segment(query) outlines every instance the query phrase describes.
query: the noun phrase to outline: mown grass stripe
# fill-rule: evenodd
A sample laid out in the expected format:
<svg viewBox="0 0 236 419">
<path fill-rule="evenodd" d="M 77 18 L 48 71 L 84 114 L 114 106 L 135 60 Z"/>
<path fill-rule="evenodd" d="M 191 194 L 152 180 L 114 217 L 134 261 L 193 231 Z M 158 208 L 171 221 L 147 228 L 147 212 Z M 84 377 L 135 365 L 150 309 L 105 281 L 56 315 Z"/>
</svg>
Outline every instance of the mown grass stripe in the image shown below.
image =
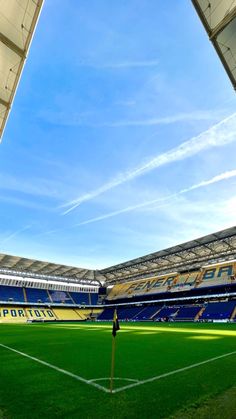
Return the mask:
<svg viewBox="0 0 236 419">
<path fill-rule="evenodd" d="M 113 392 L 116 393 L 135 387 L 161 379 L 175 374 L 180 373 L 184 371 L 189 370 L 208 363 L 213 362 L 219 359 L 227 357 L 236 354 L 236 351 L 228 353 L 212 358 L 208 359 L 204 361 L 197 363 L 166 373 L 144 380 L 140 380 L 139 382 L 127 385 L 114 390 Z"/>
<path fill-rule="evenodd" d="M 102 386 L 92 381 L 86 379 L 78 375 L 72 373 L 66 370 L 60 368 L 54 365 L 34 357 L 3 344 L 0 344 L 0 347 L 2 347 L 9 350 L 22 356 L 30 359 L 36 362 L 48 367 L 73 378 L 88 385 L 92 386 L 100 390 L 105 392 L 109 392 L 109 390 Z"/>
</svg>

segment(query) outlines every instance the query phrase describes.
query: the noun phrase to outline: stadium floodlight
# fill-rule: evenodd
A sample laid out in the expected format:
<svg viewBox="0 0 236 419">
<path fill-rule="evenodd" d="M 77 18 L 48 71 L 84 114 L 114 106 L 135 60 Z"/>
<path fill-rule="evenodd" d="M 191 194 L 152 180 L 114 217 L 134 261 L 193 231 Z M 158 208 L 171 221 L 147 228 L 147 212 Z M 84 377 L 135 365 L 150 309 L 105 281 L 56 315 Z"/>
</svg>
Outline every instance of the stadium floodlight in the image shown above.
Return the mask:
<svg viewBox="0 0 236 419">
<path fill-rule="evenodd" d="M 217 52 L 222 63 L 232 83 L 235 90 L 236 90 L 236 0 L 191 0 L 208 34 L 209 38 Z"/>
<path fill-rule="evenodd" d="M 0 70 L 1 74 L 0 83 L 0 142 L 13 101 L 22 72 L 24 65 L 30 46 L 44 0 L 0 0 Z"/>
</svg>

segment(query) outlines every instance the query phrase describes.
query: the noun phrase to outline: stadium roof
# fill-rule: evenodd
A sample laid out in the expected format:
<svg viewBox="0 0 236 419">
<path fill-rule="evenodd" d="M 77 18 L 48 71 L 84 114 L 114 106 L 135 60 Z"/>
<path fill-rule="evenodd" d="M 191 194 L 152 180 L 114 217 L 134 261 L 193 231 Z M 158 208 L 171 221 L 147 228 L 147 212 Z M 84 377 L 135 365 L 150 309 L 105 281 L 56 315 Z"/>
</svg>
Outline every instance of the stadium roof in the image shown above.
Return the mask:
<svg viewBox="0 0 236 419">
<path fill-rule="evenodd" d="M 99 271 L 106 279 L 106 284 L 111 284 L 119 282 L 125 282 L 141 275 L 146 276 L 153 274 L 163 274 L 175 271 L 198 269 L 205 263 L 213 263 L 236 258 L 236 226 L 228 229 L 218 232 L 175 246 L 123 263 Z"/>
<path fill-rule="evenodd" d="M 14 256 L 4 254 L 0 254 L 0 273 L 6 274 L 10 274 L 19 276 L 50 280 L 54 280 L 79 283 L 81 284 L 100 285 L 100 280 L 104 279 L 98 271 L 58 264 Z"/>
<path fill-rule="evenodd" d="M 0 142 L 3 132 L 11 107 L 27 55 L 40 12 L 44 0 L 0 0 Z"/>
<path fill-rule="evenodd" d="M 2 254 L 0 254 L 0 273 L 39 279 L 54 280 L 90 285 L 99 285 L 105 281 L 106 285 L 123 282 L 143 276 L 150 276 L 154 274 L 163 274 L 175 271 L 198 269 L 206 263 L 215 263 L 225 261 L 232 259 L 236 259 L 236 226 L 228 229 L 212 234 L 175 246 L 135 259 L 101 270 L 91 270 L 75 267 L 30 259 Z"/>
<path fill-rule="evenodd" d="M 192 0 L 198 14 L 208 34 L 209 38 L 214 46 L 230 79 L 233 85 L 234 89 L 236 89 L 236 0 Z"/>
</svg>

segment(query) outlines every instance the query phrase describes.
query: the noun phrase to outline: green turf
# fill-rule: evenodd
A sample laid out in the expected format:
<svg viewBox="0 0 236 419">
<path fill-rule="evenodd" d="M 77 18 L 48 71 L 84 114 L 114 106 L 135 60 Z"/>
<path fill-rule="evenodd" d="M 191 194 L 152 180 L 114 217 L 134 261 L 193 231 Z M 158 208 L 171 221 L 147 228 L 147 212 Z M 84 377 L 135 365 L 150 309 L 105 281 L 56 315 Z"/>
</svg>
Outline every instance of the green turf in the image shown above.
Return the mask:
<svg viewBox="0 0 236 419">
<path fill-rule="evenodd" d="M 222 393 L 214 397 L 201 399 L 193 404 L 194 405 L 180 410 L 179 412 L 175 412 L 174 416 L 171 417 L 174 419 L 208 419 L 212 418 L 217 419 L 236 419 L 236 387 L 229 389 Z"/>
<path fill-rule="evenodd" d="M 235 385 L 236 354 L 170 376 L 113 394 L 106 393 L 8 350 L 0 346 L 0 407 L 8 418 L 25 419 L 46 418 L 160 418 L 175 417 L 178 413 L 211 397 L 221 394 Z M 115 377 L 143 380 L 227 353 L 236 351 L 236 324 L 158 324 L 148 323 L 142 324 L 131 323 L 122 324 L 116 338 L 116 356 Z M 109 377 L 111 353 L 111 324 L 74 324 L 44 324 L 0 325 L 0 343 L 4 344 L 87 379 Z M 118 379 L 115 383 L 115 389 L 132 383 Z M 110 384 L 106 380 L 97 382 L 107 388 Z"/>
</svg>

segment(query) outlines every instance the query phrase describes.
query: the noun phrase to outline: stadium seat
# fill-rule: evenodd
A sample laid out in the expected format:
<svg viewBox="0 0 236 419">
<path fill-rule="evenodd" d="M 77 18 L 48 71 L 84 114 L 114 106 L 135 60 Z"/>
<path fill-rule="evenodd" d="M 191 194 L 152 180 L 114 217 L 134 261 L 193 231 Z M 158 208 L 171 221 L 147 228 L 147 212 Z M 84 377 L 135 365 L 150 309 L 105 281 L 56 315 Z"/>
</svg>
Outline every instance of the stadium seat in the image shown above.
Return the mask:
<svg viewBox="0 0 236 419">
<path fill-rule="evenodd" d="M 52 302 L 57 303 L 69 304 L 73 304 L 73 302 L 71 298 L 67 292 L 63 291 L 57 291 L 49 290 L 49 292 Z"/>
<path fill-rule="evenodd" d="M 56 308 L 54 308 L 53 311 L 55 315 L 55 317 L 59 320 L 83 320 L 83 318 L 79 315 L 78 311 L 77 313 L 74 309 L 70 309 L 64 308 L 66 309 L 60 308 L 62 309 Z"/>
<path fill-rule="evenodd" d="M 84 305 L 88 305 L 90 304 L 89 299 L 89 294 L 84 292 L 70 292 L 71 299 L 72 299 L 75 304 Z"/>
<path fill-rule="evenodd" d="M 195 319 L 202 308 L 202 306 L 196 306 L 192 305 L 194 306 L 186 306 L 180 307 L 178 312 L 176 316 L 175 315 L 175 320 L 179 320 L 184 321 L 184 320 L 188 321 L 192 321 Z"/>
<path fill-rule="evenodd" d="M 0 302 L 25 302 L 23 290 L 23 288 L 21 287 L 10 286 L 0 285 Z"/>
<path fill-rule="evenodd" d="M 56 319 L 56 317 L 52 309 L 46 308 L 32 307 L 28 308 L 28 306 L 25 310 L 26 316 L 28 320 L 47 321 L 57 320 Z"/>
<path fill-rule="evenodd" d="M 40 303 L 38 302 L 46 303 L 50 302 L 50 300 L 47 290 L 41 289 L 29 288 L 25 288 L 26 298 L 26 302 L 29 302 L 34 303 L 32 302 Z"/>
<path fill-rule="evenodd" d="M 177 314 L 179 307 L 164 307 L 156 314 L 158 315 L 154 316 L 155 320 L 170 319 L 174 319 Z"/>
<path fill-rule="evenodd" d="M 27 316 L 23 307 L 16 306 L 12 307 L 7 306 L 4 306 L 0 307 L 0 323 L 25 323 L 27 320 Z"/>
<path fill-rule="evenodd" d="M 224 302 L 208 303 L 200 318 L 200 319 L 209 320 L 217 320 L 230 319 L 231 316 L 234 310 L 236 305 L 236 301 L 227 301 L 229 302 Z"/>
<path fill-rule="evenodd" d="M 157 306 L 157 305 L 155 306 L 149 306 L 142 309 L 140 313 L 137 314 L 134 318 L 134 319 L 138 321 L 151 320 L 154 316 L 161 308 L 161 306 Z"/>
</svg>

